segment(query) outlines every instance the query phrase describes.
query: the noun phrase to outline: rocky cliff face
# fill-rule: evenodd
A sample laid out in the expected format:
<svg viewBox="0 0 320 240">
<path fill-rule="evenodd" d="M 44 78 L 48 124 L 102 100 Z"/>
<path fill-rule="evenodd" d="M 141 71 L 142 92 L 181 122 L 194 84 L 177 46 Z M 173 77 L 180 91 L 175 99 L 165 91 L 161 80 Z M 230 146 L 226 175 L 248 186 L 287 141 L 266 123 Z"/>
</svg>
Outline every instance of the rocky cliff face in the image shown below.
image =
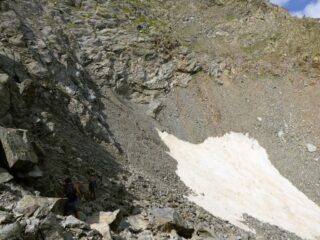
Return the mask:
<svg viewBox="0 0 320 240">
<path fill-rule="evenodd" d="M 0 239 L 109 239 L 109 223 L 112 237 L 122 239 L 180 239 L 184 238 L 203 239 L 297 239 L 299 238 L 274 226 L 258 222 L 248 216 L 247 221 L 255 227 L 257 234 L 247 233 L 209 214 L 188 201 L 184 196 L 189 191 L 175 174 L 176 162 L 165 153 L 166 149 L 159 138 L 155 129 L 165 130 L 187 141 L 199 142 L 210 136 L 218 136 L 230 131 L 249 132 L 266 148 L 274 165 L 291 181 L 314 201 L 320 204 L 318 156 L 316 151 L 309 152 L 306 144 L 320 145 L 318 122 L 319 71 L 320 67 L 319 24 L 317 20 L 300 20 L 289 16 L 284 10 L 263 1 L 243 1 L 183 0 L 179 1 L 71 0 L 56 1 L 48 0 L 1 0 L 0 5 L 0 124 L 1 190 Z M 99 177 L 98 200 L 82 202 L 80 220 L 89 222 L 90 216 L 102 212 L 119 210 L 118 219 L 101 223 L 106 233 L 76 219 L 61 217 L 53 206 L 61 195 L 62 184 L 65 176 L 71 176 L 85 187 L 90 173 Z M 25 195 L 35 199 L 31 205 L 25 204 Z M 39 194 L 50 200 L 40 200 Z"/>
</svg>

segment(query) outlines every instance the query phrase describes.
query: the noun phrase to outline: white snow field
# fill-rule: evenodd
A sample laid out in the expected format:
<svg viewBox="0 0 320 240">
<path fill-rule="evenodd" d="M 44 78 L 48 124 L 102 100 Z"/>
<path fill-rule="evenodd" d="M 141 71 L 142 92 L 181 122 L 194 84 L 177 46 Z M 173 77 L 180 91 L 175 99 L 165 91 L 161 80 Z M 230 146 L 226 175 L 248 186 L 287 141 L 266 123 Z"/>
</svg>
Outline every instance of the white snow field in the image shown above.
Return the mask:
<svg viewBox="0 0 320 240">
<path fill-rule="evenodd" d="M 303 238 L 310 239 L 320 239 L 320 208 L 310 200 L 289 181 L 279 173 L 269 160 L 266 150 L 255 140 L 241 133 L 232 132 L 220 137 L 210 137 L 200 144 L 193 144 L 179 139 L 165 132 L 158 131 L 161 138 L 170 150 L 169 154 L 178 162 L 177 173 L 181 180 L 195 193 L 187 197 L 214 215 L 228 221 L 244 230 L 255 231 L 244 224 L 243 214 L 247 214 L 263 222 L 278 226 Z"/>
</svg>

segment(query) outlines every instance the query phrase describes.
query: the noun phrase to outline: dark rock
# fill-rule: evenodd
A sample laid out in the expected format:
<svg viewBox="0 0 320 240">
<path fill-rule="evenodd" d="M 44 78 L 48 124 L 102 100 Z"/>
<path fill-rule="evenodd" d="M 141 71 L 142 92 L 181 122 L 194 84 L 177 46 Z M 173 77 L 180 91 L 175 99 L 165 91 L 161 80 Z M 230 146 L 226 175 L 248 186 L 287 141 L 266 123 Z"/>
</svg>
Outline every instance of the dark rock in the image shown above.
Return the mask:
<svg viewBox="0 0 320 240">
<path fill-rule="evenodd" d="M 6 74 L 1 74 L 0 72 L 0 118 L 4 117 L 8 112 L 10 108 L 10 97 L 9 80 L 9 76 Z"/>
<path fill-rule="evenodd" d="M 9 113 L 8 112 L 5 116 L 0 118 L 0 124 L 4 126 L 10 126 L 12 123 L 12 119 L 13 121 L 12 115 Z"/>
<path fill-rule="evenodd" d="M 71 233 L 69 232 L 68 232 L 60 226 L 60 219 L 56 218 L 58 217 L 52 213 L 49 213 L 47 217 L 45 217 L 45 219 L 41 221 L 39 228 L 40 232 L 41 230 L 40 234 L 45 237 L 46 240 L 72 240 L 74 239 Z"/>
<path fill-rule="evenodd" d="M 37 165 L 33 167 L 30 171 L 26 172 L 18 172 L 17 175 L 19 178 L 39 178 L 43 176 L 43 173 L 40 168 Z"/>
</svg>

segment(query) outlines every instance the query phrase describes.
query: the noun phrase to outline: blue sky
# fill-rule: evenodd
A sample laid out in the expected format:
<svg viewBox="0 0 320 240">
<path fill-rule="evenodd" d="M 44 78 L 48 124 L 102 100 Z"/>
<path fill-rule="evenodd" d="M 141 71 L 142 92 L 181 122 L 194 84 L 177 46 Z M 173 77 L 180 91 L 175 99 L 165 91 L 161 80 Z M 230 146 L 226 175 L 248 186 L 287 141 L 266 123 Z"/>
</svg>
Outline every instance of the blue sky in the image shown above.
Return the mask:
<svg viewBox="0 0 320 240">
<path fill-rule="evenodd" d="M 269 0 L 273 3 L 281 6 L 289 10 L 291 14 L 300 17 L 306 16 L 307 17 L 316 18 L 320 18 L 320 0 Z"/>
</svg>

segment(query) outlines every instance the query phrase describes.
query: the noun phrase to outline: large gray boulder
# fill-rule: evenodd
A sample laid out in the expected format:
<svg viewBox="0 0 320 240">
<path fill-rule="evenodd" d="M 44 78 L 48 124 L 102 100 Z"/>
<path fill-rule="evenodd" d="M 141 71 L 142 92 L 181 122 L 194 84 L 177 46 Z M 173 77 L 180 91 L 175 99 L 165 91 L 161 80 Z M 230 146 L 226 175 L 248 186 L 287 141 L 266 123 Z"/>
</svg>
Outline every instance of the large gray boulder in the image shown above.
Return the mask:
<svg viewBox="0 0 320 240">
<path fill-rule="evenodd" d="M 136 215 L 130 216 L 122 219 L 118 229 L 119 230 L 121 231 L 125 229 L 129 229 L 130 231 L 135 232 L 137 233 L 147 229 L 148 225 L 148 223 L 141 214 Z"/>
<path fill-rule="evenodd" d="M 89 225 L 86 223 L 82 221 L 71 215 L 70 215 L 68 216 L 67 216 L 65 220 L 62 222 L 62 226 L 65 228 L 75 228 L 86 229 L 90 229 Z"/>
<path fill-rule="evenodd" d="M 60 224 L 61 219 L 58 218 L 57 215 L 53 214 L 54 213 L 49 213 L 40 223 L 39 227 L 44 237 L 45 235 L 45 240 L 69 240 L 74 239 Z M 37 224 L 36 221 L 35 224 Z"/>
<path fill-rule="evenodd" d="M 47 216 L 50 212 L 61 213 L 62 208 L 63 210 L 64 199 L 58 198 L 50 198 L 38 196 L 29 195 L 25 195 L 17 204 L 14 210 L 14 213 L 18 216 L 23 216 L 21 215 L 28 217 L 32 216 L 37 217 L 42 217 Z"/>
<path fill-rule="evenodd" d="M 172 230 L 176 230 L 176 231 L 179 235 L 184 237 L 186 238 L 190 238 L 195 230 L 187 227 L 183 220 L 180 216 L 176 211 L 175 209 L 171 208 L 153 208 L 155 209 L 151 209 L 149 213 L 150 217 L 150 222 L 157 228 L 162 231 L 167 232 L 171 232 Z"/>
<path fill-rule="evenodd" d="M 27 130 L 19 129 L 6 128 L 0 127 L 0 142 L 2 145 L 3 153 L 0 152 L 0 154 L 4 154 L 6 159 L 5 159 L 7 167 L 14 171 L 26 171 L 31 170 L 38 161 L 37 155 L 35 153 L 29 139 Z M 0 163 L 3 164 L 5 163 Z"/>
<path fill-rule="evenodd" d="M 113 212 L 99 212 L 95 214 L 87 219 L 87 223 L 90 224 L 91 229 L 93 229 L 97 231 L 102 235 L 102 239 L 105 240 L 111 240 L 110 225 L 111 224 L 115 221 L 119 212 L 119 210 L 117 210 Z"/>
</svg>

